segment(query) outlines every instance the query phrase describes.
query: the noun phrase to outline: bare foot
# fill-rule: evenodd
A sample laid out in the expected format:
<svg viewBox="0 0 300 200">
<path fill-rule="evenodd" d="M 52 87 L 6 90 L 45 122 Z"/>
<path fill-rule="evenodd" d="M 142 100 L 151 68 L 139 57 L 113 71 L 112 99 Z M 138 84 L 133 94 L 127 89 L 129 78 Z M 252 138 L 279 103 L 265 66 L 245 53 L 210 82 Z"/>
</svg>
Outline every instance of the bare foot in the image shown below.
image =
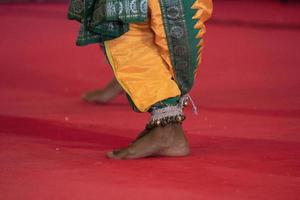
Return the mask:
<svg viewBox="0 0 300 200">
<path fill-rule="evenodd" d="M 146 135 L 151 131 L 145 128 L 142 132 L 140 132 L 137 136 L 131 143 L 131 144 L 135 142 Z"/>
<path fill-rule="evenodd" d="M 113 151 L 107 153 L 107 157 L 111 159 L 133 159 L 145 157 L 156 156 L 167 156 L 171 157 L 176 156 L 185 156 L 189 155 L 190 150 L 189 149 L 189 145 L 187 140 L 184 134 L 181 124 L 170 124 L 164 127 L 157 127 L 151 130 L 147 133 L 125 148 Z"/>
<path fill-rule="evenodd" d="M 82 99 L 87 102 L 92 103 L 103 104 L 107 103 L 113 99 L 122 92 L 122 89 L 116 79 L 113 79 L 104 89 L 100 89 L 88 92 L 82 95 Z"/>
</svg>

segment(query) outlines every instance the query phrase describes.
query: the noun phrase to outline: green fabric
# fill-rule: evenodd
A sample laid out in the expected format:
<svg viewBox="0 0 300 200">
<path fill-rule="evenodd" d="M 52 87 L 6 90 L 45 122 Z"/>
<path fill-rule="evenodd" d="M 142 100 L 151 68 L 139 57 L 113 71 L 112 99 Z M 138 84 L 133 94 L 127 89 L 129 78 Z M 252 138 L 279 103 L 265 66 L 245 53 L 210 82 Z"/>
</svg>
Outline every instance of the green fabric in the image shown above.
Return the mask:
<svg viewBox="0 0 300 200">
<path fill-rule="evenodd" d="M 175 74 L 175 80 L 178 86 L 181 91 L 181 95 L 187 94 L 191 89 L 194 84 L 195 72 L 198 67 L 198 52 L 200 47 L 198 45 L 201 39 L 197 39 L 196 36 L 200 30 L 194 28 L 195 24 L 197 23 L 197 19 L 192 19 L 195 14 L 198 11 L 191 8 L 195 0 L 160 0 L 160 3 L 162 14 L 165 30 L 167 37 L 168 43 L 171 59 Z M 164 107 L 177 104 L 180 98 L 181 97 L 175 97 L 173 98 L 165 99 L 153 105 L 150 110 L 163 108 Z M 137 110 L 129 96 L 129 101 L 131 105 L 135 111 Z"/>
<path fill-rule="evenodd" d="M 142 22 L 147 20 L 147 16 L 148 0 L 71 0 L 69 5 L 68 14 L 68 18 L 71 20 L 75 20 L 81 23 L 79 33 L 76 44 L 81 46 L 93 43 L 99 43 L 119 37 L 128 31 L 129 29 L 128 23 L 138 22 Z"/>
<path fill-rule="evenodd" d="M 151 107 L 148 111 L 148 112 L 152 112 L 150 111 L 155 110 L 163 108 L 169 106 L 174 106 L 178 104 L 180 99 L 180 96 L 176 96 L 176 97 L 169 98 L 156 103 L 153 105 Z M 140 112 L 138 108 L 135 105 L 131 98 L 128 94 L 126 94 L 128 101 L 130 105 L 133 110 L 133 111 L 137 112 Z"/>
<path fill-rule="evenodd" d="M 188 37 L 188 41 L 190 49 L 190 62 L 191 70 L 188 72 L 190 73 L 189 76 L 193 78 L 193 81 L 194 83 L 195 73 L 198 67 L 198 57 L 199 53 L 198 53 L 201 46 L 198 46 L 198 45 L 202 39 L 203 38 L 196 38 L 196 37 L 200 30 L 199 29 L 195 29 L 194 27 L 198 21 L 198 19 L 193 19 L 193 16 L 195 16 L 197 11 L 197 10 L 191 8 L 195 1 L 193 0 L 185 0 L 187 1 L 182 1 L 185 12 L 183 13 L 185 14 L 184 16 L 186 24 Z"/>
<path fill-rule="evenodd" d="M 153 105 L 149 111 L 151 112 L 153 110 L 161 109 L 166 107 L 169 106 L 175 106 L 179 103 L 180 97 L 181 96 L 177 96 L 175 97 L 169 98 L 159 102 Z"/>
<path fill-rule="evenodd" d="M 169 106 L 174 106 L 178 104 L 180 99 L 180 96 L 176 96 L 176 97 L 169 98 L 156 103 L 153 106 L 152 104 L 151 108 L 147 111 L 150 112 L 153 110 L 161 109 L 166 107 Z M 135 105 L 130 96 L 128 94 L 126 95 L 129 103 L 133 110 L 133 111 L 138 112 L 140 112 L 136 106 Z"/>
<path fill-rule="evenodd" d="M 128 23 L 147 21 L 148 0 L 71 0 L 68 13 L 68 18 L 72 20 L 76 20 L 82 24 L 76 44 L 80 46 L 92 43 L 99 43 L 119 37 L 128 31 L 129 28 Z M 197 13 L 191 8 L 195 0 L 159 0 L 162 12 L 165 29 L 172 63 L 175 73 L 175 80 L 183 95 L 190 91 L 194 83 L 195 72 L 198 66 L 197 60 L 199 47 L 196 46 L 201 40 L 195 38 L 199 30 L 193 28 L 197 21 L 191 18 Z M 159 108 L 170 105 L 176 105 L 180 97 L 175 97 L 164 100 L 153 105 L 152 109 Z M 130 103 L 134 110 L 138 111 L 132 100 L 128 97 Z"/>
<path fill-rule="evenodd" d="M 191 89 L 194 83 L 195 72 L 198 66 L 198 59 L 197 61 L 199 47 L 196 47 L 200 40 L 195 38 L 199 30 L 193 28 L 197 21 L 192 19 L 192 18 L 196 13 L 197 10 L 191 8 L 195 0 L 160 0 L 160 4 L 162 12 L 165 29 L 167 37 L 170 54 L 172 63 L 175 73 L 175 79 L 181 91 L 182 95 L 187 94 Z"/>
</svg>

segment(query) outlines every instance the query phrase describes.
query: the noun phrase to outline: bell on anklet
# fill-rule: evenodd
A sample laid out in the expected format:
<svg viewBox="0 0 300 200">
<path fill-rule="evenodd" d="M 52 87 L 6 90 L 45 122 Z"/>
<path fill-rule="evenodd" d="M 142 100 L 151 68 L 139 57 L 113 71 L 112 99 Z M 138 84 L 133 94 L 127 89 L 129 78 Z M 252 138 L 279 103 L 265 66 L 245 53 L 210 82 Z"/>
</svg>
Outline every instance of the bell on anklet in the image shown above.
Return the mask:
<svg viewBox="0 0 300 200">
<path fill-rule="evenodd" d="M 177 122 L 181 122 L 182 119 L 181 116 L 176 116 L 176 120 Z"/>
<path fill-rule="evenodd" d="M 160 122 L 162 121 L 158 120 L 154 123 L 158 126 L 162 123 Z"/>
<path fill-rule="evenodd" d="M 178 115 L 174 116 L 170 116 L 156 120 L 152 120 L 146 125 L 146 129 L 150 130 L 154 128 L 159 126 L 164 127 L 169 124 L 181 123 L 187 118 L 183 115 Z"/>
</svg>

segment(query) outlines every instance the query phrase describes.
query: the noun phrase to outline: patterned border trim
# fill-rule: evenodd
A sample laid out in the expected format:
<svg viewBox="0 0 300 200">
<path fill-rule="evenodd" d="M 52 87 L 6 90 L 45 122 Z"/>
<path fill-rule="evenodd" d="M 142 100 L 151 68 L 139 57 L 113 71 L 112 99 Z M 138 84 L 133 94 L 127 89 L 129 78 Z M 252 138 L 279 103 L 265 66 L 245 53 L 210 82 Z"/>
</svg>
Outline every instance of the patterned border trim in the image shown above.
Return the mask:
<svg viewBox="0 0 300 200">
<path fill-rule="evenodd" d="M 76 20 L 81 23 L 79 33 L 76 44 L 80 46 L 86 45 L 92 43 L 96 43 L 105 41 L 113 39 L 119 37 L 128 31 L 129 27 L 128 23 L 137 22 L 143 22 L 147 20 L 148 14 L 148 0 L 70 0 L 70 3 L 68 13 L 68 18 L 72 20 Z"/>
<path fill-rule="evenodd" d="M 186 2 L 191 3 L 191 0 L 160 0 L 160 4 L 162 12 L 165 29 L 167 37 L 170 54 L 173 66 L 175 73 L 175 78 L 178 85 L 183 95 L 188 93 L 192 87 L 194 80 L 194 72 L 198 65 L 197 62 L 197 49 L 190 45 L 190 39 L 195 39 L 196 41 L 196 37 L 190 35 L 189 29 L 193 29 L 193 27 L 190 27 L 191 23 L 186 23 L 192 19 L 186 19 L 185 13 L 193 13 L 194 12 L 190 6 L 190 10 L 186 9 Z"/>
<path fill-rule="evenodd" d="M 148 9 L 148 1 L 146 0 L 106 0 L 106 20 L 110 21 L 115 20 L 120 20 L 127 23 L 144 21 L 147 17 Z"/>
</svg>

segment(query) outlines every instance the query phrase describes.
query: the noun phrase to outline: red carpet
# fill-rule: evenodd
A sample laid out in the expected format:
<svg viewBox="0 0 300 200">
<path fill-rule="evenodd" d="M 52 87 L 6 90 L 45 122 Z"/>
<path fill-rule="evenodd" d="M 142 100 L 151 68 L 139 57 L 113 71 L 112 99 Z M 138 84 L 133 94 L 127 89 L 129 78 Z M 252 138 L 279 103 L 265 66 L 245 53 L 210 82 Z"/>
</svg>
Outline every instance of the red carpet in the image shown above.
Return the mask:
<svg viewBox="0 0 300 200">
<path fill-rule="evenodd" d="M 300 198 L 300 58 L 299 54 L 300 38 L 300 20 L 299 5 L 288 6 L 267 2 L 258 4 L 235 1 L 215 3 L 215 20 L 208 25 L 208 33 L 203 62 L 192 94 L 200 110 L 200 116 L 194 116 L 189 108 L 187 112 L 188 118 L 184 126 L 191 144 L 192 154 L 186 158 L 151 158 L 132 161 L 114 161 L 106 159 L 104 153 L 110 149 L 125 145 L 143 128 L 148 116 L 134 113 L 130 109 L 124 96 L 119 97 L 109 105 L 103 106 L 88 105 L 80 101 L 81 92 L 102 86 L 112 77 L 111 72 L 97 46 L 80 48 L 73 46 L 78 25 L 65 19 L 66 5 L 1 5 L 0 76 L 0 200 L 133 200 L 137 199 L 206 200 L 295 200 Z M 225 20 L 238 20 L 243 23 L 226 25 L 219 22 Z M 277 25 L 273 26 L 255 28 L 255 23 Z"/>
</svg>

